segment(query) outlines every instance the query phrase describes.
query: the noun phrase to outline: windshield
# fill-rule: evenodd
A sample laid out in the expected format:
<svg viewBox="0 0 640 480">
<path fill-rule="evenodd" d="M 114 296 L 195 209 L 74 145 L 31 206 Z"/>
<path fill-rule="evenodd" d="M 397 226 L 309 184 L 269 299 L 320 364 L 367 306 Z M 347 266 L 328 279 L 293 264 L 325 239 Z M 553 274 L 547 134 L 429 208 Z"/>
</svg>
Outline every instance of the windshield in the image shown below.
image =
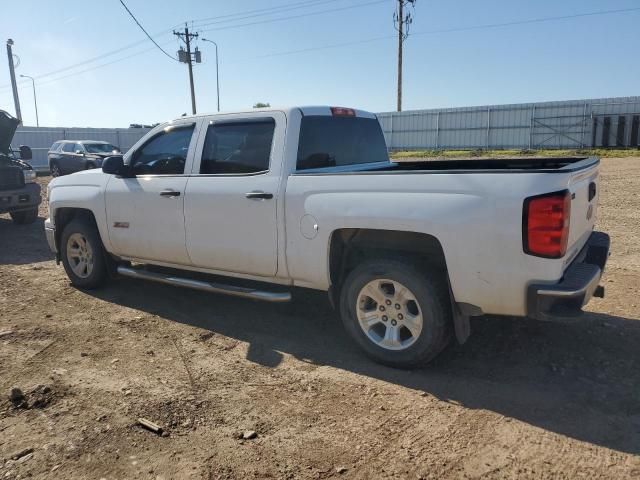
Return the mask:
<svg viewBox="0 0 640 480">
<path fill-rule="evenodd" d="M 84 147 L 87 152 L 92 153 L 111 153 L 115 151 L 119 151 L 118 148 L 111 144 L 107 144 L 97 143 L 94 144 L 90 143 L 83 143 Z"/>
<path fill-rule="evenodd" d="M 327 167 L 352 165 L 375 162 L 385 162 L 389 161 L 385 140 L 378 119 L 355 117 L 316 116 L 306 116 L 302 118 L 297 163 L 297 170 Z"/>
</svg>

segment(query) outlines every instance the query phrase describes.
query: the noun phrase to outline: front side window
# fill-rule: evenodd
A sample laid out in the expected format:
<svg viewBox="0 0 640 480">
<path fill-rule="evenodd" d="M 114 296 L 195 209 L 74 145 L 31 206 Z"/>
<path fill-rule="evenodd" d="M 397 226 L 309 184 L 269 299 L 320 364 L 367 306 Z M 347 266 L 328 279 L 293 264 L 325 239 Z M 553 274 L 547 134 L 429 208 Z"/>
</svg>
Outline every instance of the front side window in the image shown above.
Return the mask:
<svg viewBox="0 0 640 480">
<path fill-rule="evenodd" d="M 62 150 L 64 151 L 62 152 L 73 153 L 74 153 L 76 148 L 74 143 L 68 142 L 70 143 L 65 143 Z"/>
<path fill-rule="evenodd" d="M 209 126 L 205 140 L 200 168 L 200 174 L 241 174 L 263 172 L 269 170 L 270 159 L 275 123 L 272 118 L 260 120 L 214 124 Z"/>
<path fill-rule="evenodd" d="M 106 143 L 89 143 L 84 145 L 87 152 L 92 153 L 111 153 L 117 150 L 116 146 Z"/>
<path fill-rule="evenodd" d="M 134 175 L 183 175 L 185 169 L 187 154 L 194 129 L 194 125 L 189 125 L 170 128 L 155 136 L 133 154 L 131 164 Z"/>
</svg>

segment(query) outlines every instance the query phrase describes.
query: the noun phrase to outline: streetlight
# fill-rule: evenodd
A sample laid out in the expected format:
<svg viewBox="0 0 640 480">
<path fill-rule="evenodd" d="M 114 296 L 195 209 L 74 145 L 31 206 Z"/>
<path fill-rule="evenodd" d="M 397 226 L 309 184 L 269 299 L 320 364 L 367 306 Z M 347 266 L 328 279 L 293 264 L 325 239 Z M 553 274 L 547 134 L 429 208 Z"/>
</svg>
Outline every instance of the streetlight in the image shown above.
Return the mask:
<svg viewBox="0 0 640 480">
<path fill-rule="evenodd" d="M 220 109 L 220 102 L 219 81 L 219 73 L 218 52 L 218 48 L 217 43 L 211 40 L 205 39 L 203 38 L 200 40 L 211 43 L 215 45 L 216 57 L 216 73 L 217 95 L 217 110 L 219 113 Z"/>
<path fill-rule="evenodd" d="M 38 110 L 37 105 L 36 91 L 35 86 L 35 81 L 33 77 L 26 75 L 22 75 L 21 73 L 20 77 L 24 78 L 28 78 L 31 79 L 33 88 L 33 92 L 35 108 L 36 117 L 37 127 L 39 127 Z"/>
</svg>

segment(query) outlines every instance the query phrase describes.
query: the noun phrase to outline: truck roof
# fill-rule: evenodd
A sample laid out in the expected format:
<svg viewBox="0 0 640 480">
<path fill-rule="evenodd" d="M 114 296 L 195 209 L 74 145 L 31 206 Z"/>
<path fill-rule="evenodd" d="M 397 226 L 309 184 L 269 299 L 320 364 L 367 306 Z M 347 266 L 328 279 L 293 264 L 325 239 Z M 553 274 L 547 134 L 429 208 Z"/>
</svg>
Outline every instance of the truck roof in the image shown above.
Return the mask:
<svg viewBox="0 0 640 480">
<path fill-rule="evenodd" d="M 299 112 L 303 115 L 327 115 L 325 116 L 341 115 L 335 111 L 344 112 L 353 112 L 347 116 L 354 116 L 364 118 L 370 118 L 375 119 L 378 117 L 373 113 L 363 110 L 346 107 L 322 105 L 292 106 L 277 107 L 255 108 L 241 110 L 218 112 L 208 112 L 178 117 L 168 123 L 191 118 L 199 118 L 205 116 L 219 116 L 234 114 L 246 114 L 258 112 L 283 112 L 287 115 L 294 112 Z"/>
</svg>

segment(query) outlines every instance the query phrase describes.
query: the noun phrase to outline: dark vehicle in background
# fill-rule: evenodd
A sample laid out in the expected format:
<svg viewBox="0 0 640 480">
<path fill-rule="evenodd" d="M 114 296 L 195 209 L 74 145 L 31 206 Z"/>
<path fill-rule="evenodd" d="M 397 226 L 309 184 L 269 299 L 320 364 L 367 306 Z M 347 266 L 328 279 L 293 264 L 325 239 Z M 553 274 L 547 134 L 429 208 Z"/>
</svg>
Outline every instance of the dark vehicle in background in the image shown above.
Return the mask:
<svg viewBox="0 0 640 480">
<path fill-rule="evenodd" d="M 27 146 L 20 146 L 18 153 L 12 150 L 10 142 L 20 121 L 4 111 L 0 110 L 0 214 L 9 213 L 14 223 L 19 224 L 27 224 L 32 223 L 38 218 L 38 207 L 41 201 L 41 188 L 36 182 L 36 173 L 26 161 L 32 158 L 31 149 Z"/>
<path fill-rule="evenodd" d="M 54 143 L 48 152 L 48 162 L 51 175 L 55 177 L 83 170 L 98 168 L 102 167 L 102 162 L 106 157 L 121 154 L 119 148 L 107 142 L 99 141 L 91 141 L 87 140 L 83 141 L 63 140 Z"/>
</svg>

